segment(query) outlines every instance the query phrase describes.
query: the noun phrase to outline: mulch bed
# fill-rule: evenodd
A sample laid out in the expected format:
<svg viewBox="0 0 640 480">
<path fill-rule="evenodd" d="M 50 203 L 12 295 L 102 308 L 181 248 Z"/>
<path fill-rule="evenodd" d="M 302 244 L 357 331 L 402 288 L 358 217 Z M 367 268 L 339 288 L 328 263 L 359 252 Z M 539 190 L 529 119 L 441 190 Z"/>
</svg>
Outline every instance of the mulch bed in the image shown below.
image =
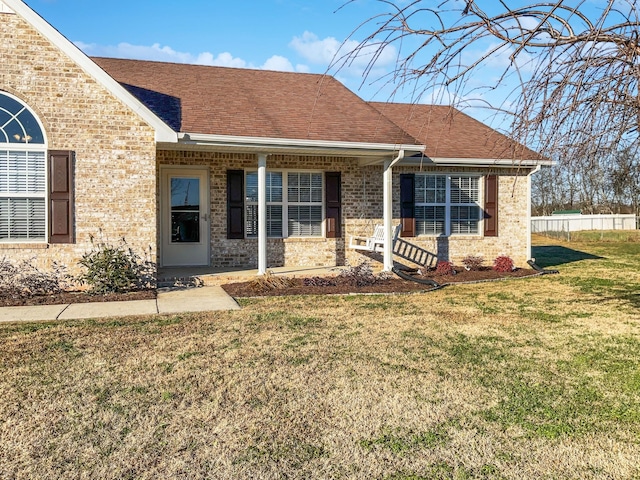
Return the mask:
<svg viewBox="0 0 640 480">
<path fill-rule="evenodd" d="M 116 293 L 100 295 L 92 295 L 85 292 L 67 292 L 42 296 L 22 297 L 4 297 L 0 295 L 0 307 L 11 306 L 26 306 L 49 305 L 77 303 L 104 302 L 138 300 L 156 299 L 156 290 L 142 290 L 128 293 Z"/>
<path fill-rule="evenodd" d="M 288 278 L 290 285 L 273 288 L 265 287 L 264 283 L 256 280 L 221 285 L 223 289 L 234 298 L 264 296 L 304 295 L 346 294 L 353 293 L 401 293 L 416 292 L 432 290 L 432 286 L 405 280 L 393 275 L 390 279 L 376 281 L 373 285 L 358 286 L 352 279 L 337 276 L 327 277 L 314 277 L 316 282 L 309 282 L 307 278 Z M 457 283 L 468 283 L 490 281 L 512 278 L 518 278 L 536 275 L 540 273 L 531 269 L 517 269 L 511 272 L 497 272 L 489 268 L 475 271 L 463 270 L 454 275 L 435 275 L 428 277 L 416 276 L 423 279 L 430 278 L 442 286 Z M 328 285 L 319 285 L 325 279 Z M 335 285 L 328 284 L 335 281 Z M 310 285 L 304 283 L 316 283 Z"/>
<path fill-rule="evenodd" d="M 221 287 L 234 298 L 265 296 L 345 294 L 354 293 L 406 293 L 432 290 L 434 287 L 405 280 L 394 275 L 388 279 L 380 280 L 370 285 L 357 285 L 352 279 L 337 276 L 315 277 L 313 284 L 309 284 L 308 278 L 301 277 L 287 278 L 288 285 L 277 288 L 265 288 L 263 283 L 256 280 L 226 284 Z M 122 301 L 156 299 L 157 294 L 155 290 L 143 290 L 134 292 L 117 294 L 93 295 L 83 292 L 67 292 L 43 296 L 23 297 L 4 297 L 0 295 L 0 307 L 11 306 L 30 306 L 81 303 Z M 430 278 L 443 286 L 448 284 L 478 282 L 532 276 L 540 273 L 530 269 L 517 269 L 511 272 L 501 273 L 488 268 L 475 271 L 463 270 L 454 275 L 434 275 L 430 277 L 423 277 L 416 274 L 417 278 Z"/>
</svg>

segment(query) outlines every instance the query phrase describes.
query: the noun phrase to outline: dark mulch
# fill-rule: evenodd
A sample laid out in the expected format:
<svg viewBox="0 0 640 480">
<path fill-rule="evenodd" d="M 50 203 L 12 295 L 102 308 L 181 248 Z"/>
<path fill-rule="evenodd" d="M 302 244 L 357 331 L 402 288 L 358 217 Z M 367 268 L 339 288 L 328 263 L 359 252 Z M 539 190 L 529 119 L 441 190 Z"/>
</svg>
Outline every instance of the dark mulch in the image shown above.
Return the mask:
<svg viewBox="0 0 640 480">
<path fill-rule="evenodd" d="M 77 303 L 124 301 L 154 299 L 156 298 L 156 290 L 142 290 L 128 293 L 116 293 L 100 295 L 92 295 L 85 292 L 67 292 L 42 296 L 22 297 L 8 297 L 0 295 L 0 307 L 7 306 L 26 306 L 49 305 Z"/>
<path fill-rule="evenodd" d="M 336 276 L 331 277 L 295 278 L 289 278 L 290 285 L 268 288 L 263 284 L 267 283 L 256 280 L 226 284 L 221 287 L 230 295 L 237 298 L 244 297 L 293 295 L 314 295 L 360 293 L 401 293 L 425 291 L 433 289 L 435 287 L 402 279 L 394 275 L 390 279 L 377 281 L 371 285 L 357 286 L 352 279 Z M 538 274 L 535 270 L 527 269 L 516 269 L 515 271 L 502 273 L 486 268 L 481 270 L 471 271 L 462 270 L 454 275 L 433 275 L 429 277 L 424 277 L 416 274 L 416 278 L 429 278 L 441 285 L 456 283 L 490 281 L 511 278 L 517 278 L 531 276 Z"/>
</svg>

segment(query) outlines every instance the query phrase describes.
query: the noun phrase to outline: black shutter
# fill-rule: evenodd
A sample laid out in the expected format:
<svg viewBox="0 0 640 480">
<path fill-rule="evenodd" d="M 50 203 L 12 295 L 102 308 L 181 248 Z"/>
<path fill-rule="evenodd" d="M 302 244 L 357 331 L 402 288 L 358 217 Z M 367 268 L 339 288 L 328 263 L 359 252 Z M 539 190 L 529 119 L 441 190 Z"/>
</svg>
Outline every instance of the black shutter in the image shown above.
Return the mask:
<svg viewBox="0 0 640 480">
<path fill-rule="evenodd" d="M 74 186 L 73 172 L 74 152 L 70 151 L 49 151 L 48 156 L 49 178 L 49 243 L 74 243 Z"/>
<path fill-rule="evenodd" d="M 487 175 L 485 178 L 485 190 L 484 213 L 484 235 L 487 237 L 494 237 L 498 236 L 498 179 L 497 175 Z"/>
<path fill-rule="evenodd" d="M 326 238 L 339 238 L 342 236 L 341 229 L 341 172 L 326 172 L 325 177 L 325 192 L 326 210 L 325 214 L 326 220 Z"/>
<path fill-rule="evenodd" d="M 415 237 L 415 195 L 414 191 L 415 185 L 415 174 L 400 174 L 400 197 L 401 219 L 401 237 Z"/>
<path fill-rule="evenodd" d="M 227 239 L 244 239 L 244 234 L 244 170 L 227 170 Z"/>
</svg>

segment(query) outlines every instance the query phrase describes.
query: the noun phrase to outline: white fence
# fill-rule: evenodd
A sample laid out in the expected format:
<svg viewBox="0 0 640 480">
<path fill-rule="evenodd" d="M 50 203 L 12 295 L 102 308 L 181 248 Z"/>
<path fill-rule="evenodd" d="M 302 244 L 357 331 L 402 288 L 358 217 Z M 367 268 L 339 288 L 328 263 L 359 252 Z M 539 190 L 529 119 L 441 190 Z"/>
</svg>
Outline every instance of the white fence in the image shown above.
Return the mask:
<svg viewBox="0 0 640 480">
<path fill-rule="evenodd" d="M 557 215 L 537 217 L 532 217 L 531 221 L 532 233 L 553 232 L 571 232 L 589 230 L 635 230 L 640 228 L 638 218 L 634 214 L 626 215 L 590 215 L 571 214 L 567 215 Z"/>
</svg>

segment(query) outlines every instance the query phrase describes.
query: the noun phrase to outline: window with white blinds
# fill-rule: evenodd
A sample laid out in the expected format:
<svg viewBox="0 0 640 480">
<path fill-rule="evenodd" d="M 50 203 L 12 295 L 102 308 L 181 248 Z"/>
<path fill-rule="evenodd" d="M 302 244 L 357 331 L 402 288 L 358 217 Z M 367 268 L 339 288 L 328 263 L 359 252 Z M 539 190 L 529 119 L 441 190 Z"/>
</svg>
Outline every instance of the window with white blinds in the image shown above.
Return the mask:
<svg viewBox="0 0 640 480">
<path fill-rule="evenodd" d="M 287 175 L 288 209 L 288 236 L 301 237 L 318 236 L 322 236 L 322 228 L 323 210 L 322 205 L 323 183 L 323 177 L 321 173 L 295 172 L 289 172 Z"/>
<path fill-rule="evenodd" d="M 418 174 L 415 178 L 415 204 L 416 234 L 421 235 L 439 235 L 478 234 L 480 218 L 482 211 L 479 205 L 480 198 L 479 177 L 475 176 L 463 176 Z"/>
<path fill-rule="evenodd" d="M 318 172 L 290 172 L 268 171 L 266 182 L 267 212 L 267 236 L 276 238 L 322 236 L 323 208 L 323 174 Z M 258 172 L 247 172 L 245 184 L 246 194 L 246 207 L 245 224 L 247 237 L 258 237 Z"/>
<path fill-rule="evenodd" d="M 16 151 L 0 149 L 0 241 L 46 240 L 46 156 L 44 151 Z"/>
<path fill-rule="evenodd" d="M 3 91 L 0 95 L 0 242 L 23 241 L 46 241 L 47 226 L 46 221 L 47 179 L 46 174 L 46 152 L 44 134 L 35 116 L 21 101 Z"/>
</svg>

